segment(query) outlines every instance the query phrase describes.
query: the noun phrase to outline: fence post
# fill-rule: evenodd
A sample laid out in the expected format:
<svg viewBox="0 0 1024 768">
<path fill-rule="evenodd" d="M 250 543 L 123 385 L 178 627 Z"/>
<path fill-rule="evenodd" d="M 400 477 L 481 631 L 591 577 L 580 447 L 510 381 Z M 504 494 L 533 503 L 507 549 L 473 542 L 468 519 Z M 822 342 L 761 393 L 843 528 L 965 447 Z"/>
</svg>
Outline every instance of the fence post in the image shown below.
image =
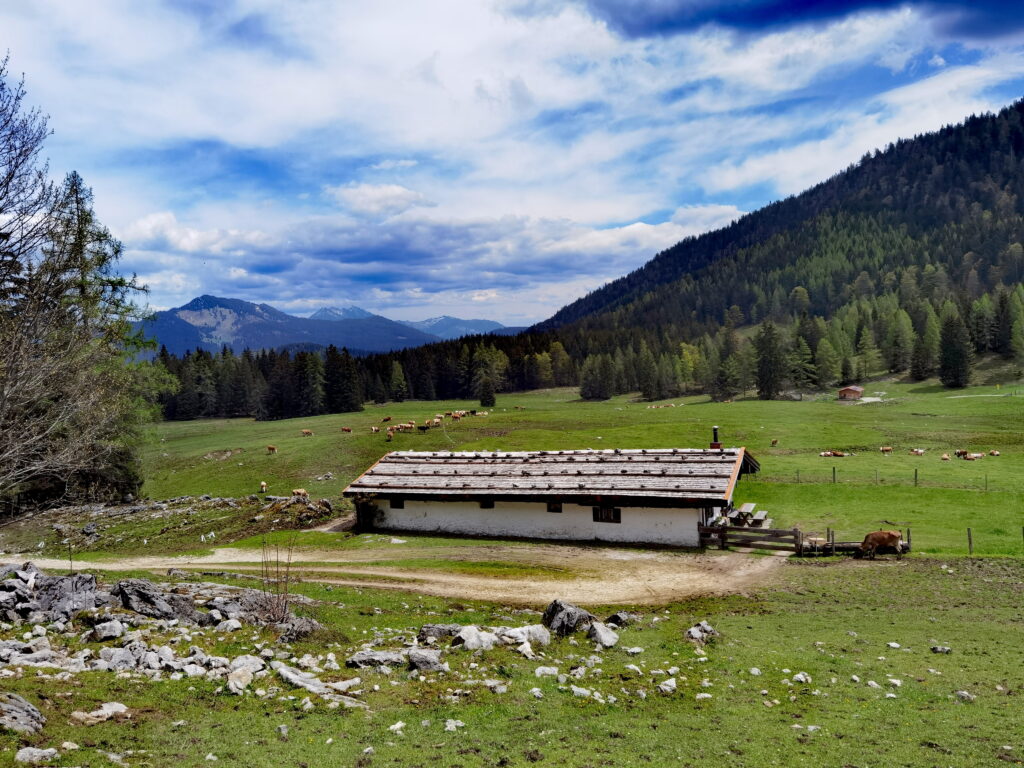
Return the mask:
<svg viewBox="0 0 1024 768">
<path fill-rule="evenodd" d="M 879 483 L 879 472 L 877 468 L 875 470 L 875 484 L 878 485 Z"/>
<path fill-rule="evenodd" d="M 836 483 L 837 471 L 835 466 L 833 466 L 832 469 L 832 481 L 834 485 Z"/>
<path fill-rule="evenodd" d="M 988 477 L 987 473 L 985 473 L 984 478 L 985 486 L 984 484 L 984 489 L 987 493 L 988 489 Z"/>
<path fill-rule="evenodd" d="M 911 529 L 909 525 L 907 528 L 907 540 L 906 538 L 907 548 L 908 552 L 912 550 L 912 542 Z"/>
<path fill-rule="evenodd" d="M 918 468 L 915 467 L 914 472 L 914 486 L 917 487 L 918 485 Z"/>
<path fill-rule="evenodd" d="M 969 555 L 973 556 L 973 544 L 972 533 L 971 528 L 967 528 L 968 545 L 969 549 Z"/>
<path fill-rule="evenodd" d="M 800 471 L 798 468 L 796 471 L 796 483 L 799 484 L 800 482 Z"/>
</svg>

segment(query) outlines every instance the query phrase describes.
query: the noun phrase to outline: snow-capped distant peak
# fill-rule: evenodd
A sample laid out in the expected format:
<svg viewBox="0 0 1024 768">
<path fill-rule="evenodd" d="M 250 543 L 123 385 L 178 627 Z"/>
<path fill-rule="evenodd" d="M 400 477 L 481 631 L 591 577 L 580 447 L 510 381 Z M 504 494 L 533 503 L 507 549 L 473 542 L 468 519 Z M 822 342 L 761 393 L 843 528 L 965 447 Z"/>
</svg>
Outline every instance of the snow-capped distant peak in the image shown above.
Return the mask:
<svg viewBox="0 0 1024 768">
<path fill-rule="evenodd" d="M 351 304 L 338 307 L 326 307 L 318 310 L 310 316 L 310 319 L 317 320 L 340 321 L 340 320 L 363 319 L 373 317 L 373 314 L 357 306 Z"/>
</svg>

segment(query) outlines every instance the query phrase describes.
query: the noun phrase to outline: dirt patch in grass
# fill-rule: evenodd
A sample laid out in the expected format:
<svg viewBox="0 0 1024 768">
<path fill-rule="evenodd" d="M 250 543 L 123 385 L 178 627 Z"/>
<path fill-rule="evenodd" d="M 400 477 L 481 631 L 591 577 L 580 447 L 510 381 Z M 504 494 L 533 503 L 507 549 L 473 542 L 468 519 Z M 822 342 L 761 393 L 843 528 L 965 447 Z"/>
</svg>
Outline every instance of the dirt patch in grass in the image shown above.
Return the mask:
<svg viewBox="0 0 1024 768">
<path fill-rule="evenodd" d="M 412 541 L 402 549 L 403 560 L 394 565 L 381 564 L 380 550 L 301 550 L 295 554 L 293 569 L 298 578 L 324 583 L 339 584 L 353 583 L 438 596 L 499 601 L 506 604 L 535 605 L 559 598 L 587 604 L 619 604 L 656 605 L 698 596 L 746 593 L 771 583 L 782 559 L 754 557 L 736 553 L 702 554 L 552 544 L 509 547 L 473 544 L 444 548 L 444 558 L 438 558 L 435 548 L 417 548 Z M 93 564 L 98 570 L 164 570 L 172 567 L 211 570 L 242 571 L 252 567 L 252 550 L 221 548 L 208 555 L 189 557 L 143 557 Z M 60 567 L 61 561 L 36 561 L 43 567 Z M 508 569 L 508 575 L 496 579 L 496 564 Z M 448 561 L 458 561 L 458 566 L 443 567 Z M 417 561 L 432 561 L 428 566 Z"/>
</svg>

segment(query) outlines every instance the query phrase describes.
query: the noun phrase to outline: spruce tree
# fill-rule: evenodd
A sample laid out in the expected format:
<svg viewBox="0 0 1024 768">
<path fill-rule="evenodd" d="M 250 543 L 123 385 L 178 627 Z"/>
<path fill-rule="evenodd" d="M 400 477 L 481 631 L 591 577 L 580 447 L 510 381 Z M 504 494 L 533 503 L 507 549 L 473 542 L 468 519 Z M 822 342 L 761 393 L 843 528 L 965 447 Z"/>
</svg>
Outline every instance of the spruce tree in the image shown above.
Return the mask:
<svg viewBox="0 0 1024 768">
<path fill-rule="evenodd" d="M 943 322 L 940 340 L 939 379 L 944 386 L 951 388 L 967 387 L 970 379 L 973 361 L 973 348 L 971 336 L 964 324 L 959 318 L 951 316 Z"/>
<path fill-rule="evenodd" d="M 762 324 L 754 342 L 757 353 L 757 364 L 756 385 L 759 399 L 770 400 L 777 396 L 782 390 L 786 372 L 786 359 L 780 335 L 774 323 L 769 319 Z"/>
<path fill-rule="evenodd" d="M 398 402 L 404 401 L 408 396 L 408 386 L 403 366 L 398 360 L 394 360 L 392 365 L 389 390 L 391 400 Z"/>
<path fill-rule="evenodd" d="M 816 372 L 809 346 L 803 338 L 799 337 L 795 341 L 793 350 L 790 355 L 789 359 L 790 377 L 797 388 L 810 388 L 815 382 Z"/>
<path fill-rule="evenodd" d="M 658 399 L 659 392 L 657 362 L 646 342 L 642 342 L 637 361 L 637 376 L 639 388 L 643 399 L 652 400 Z"/>
<path fill-rule="evenodd" d="M 496 402 L 494 387 L 493 383 L 490 378 L 486 378 L 481 382 L 480 389 L 480 405 L 483 407 L 494 407 Z"/>
<path fill-rule="evenodd" d="M 815 357 L 815 382 L 819 388 L 825 389 L 831 386 L 839 377 L 841 363 L 838 355 L 827 338 L 823 338 L 818 345 Z"/>
</svg>

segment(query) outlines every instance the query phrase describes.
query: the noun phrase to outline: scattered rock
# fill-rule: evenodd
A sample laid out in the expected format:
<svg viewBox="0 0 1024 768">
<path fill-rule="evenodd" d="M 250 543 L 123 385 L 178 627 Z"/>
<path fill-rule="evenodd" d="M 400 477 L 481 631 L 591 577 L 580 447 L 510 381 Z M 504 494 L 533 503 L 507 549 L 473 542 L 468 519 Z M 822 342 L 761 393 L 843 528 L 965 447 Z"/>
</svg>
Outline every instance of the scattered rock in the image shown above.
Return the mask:
<svg viewBox="0 0 1024 768">
<path fill-rule="evenodd" d="M 454 636 L 462 629 L 462 625 L 456 624 L 425 624 L 420 629 L 417 636 L 418 642 L 425 644 L 441 638 Z"/>
<path fill-rule="evenodd" d="M 364 650 L 356 653 L 346 661 L 346 666 L 356 668 L 378 667 L 385 666 L 402 666 L 406 664 L 406 657 L 404 653 L 393 651 L 376 651 Z"/>
<path fill-rule="evenodd" d="M 667 679 L 658 685 L 658 689 L 663 693 L 670 694 L 676 691 L 677 687 L 677 683 L 676 678 L 672 677 Z"/>
<path fill-rule="evenodd" d="M 294 642 L 305 638 L 317 631 L 323 629 L 323 625 L 311 618 L 305 617 L 291 616 L 287 621 L 275 624 L 274 627 L 280 634 L 279 638 L 281 642 L 288 643 Z"/>
<path fill-rule="evenodd" d="M 549 604 L 543 613 L 542 620 L 543 625 L 559 636 L 567 636 L 588 628 L 595 619 L 592 614 L 569 603 L 556 599 Z"/>
<path fill-rule="evenodd" d="M 976 696 L 965 690 L 960 690 L 955 692 L 956 697 L 960 700 L 966 702 L 972 702 L 976 700 Z"/>
<path fill-rule="evenodd" d="M 703 645 L 719 635 L 719 633 L 706 621 L 702 621 L 697 624 L 689 628 L 685 633 L 685 637 L 699 645 Z"/>
<path fill-rule="evenodd" d="M 626 611 L 619 611 L 608 617 L 605 621 L 606 624 L 613 625 L 620 629 L 629 625 L 640 619 L 639 615 L 630 613 Z"/>
<path fill-rule="evenodd" d="M 699 701 L 711 699 L 713 695 L 705 692 L 695 694 L 695 700 Z"/>
<path fill-rule="evenodd" d="M 535 669 L 534 673 L 536 678 L 549 677 L 557 677 L 559 673 L 558 667 L 548 666 L 540 666 Z"/>
<path fill-rule="evenodd" d="M 73 712 L 70 717 L 76 724 L 86 726 L 92 726 L 106 721 L 116 717 L 119 719 L 125 719 L 129 718 L 128 709 L 125 705 L 117 702 L 106 702 L 98 709 L 88 713 L 77 711 Z"/>
<path fill-rule="evenodd" d="M 242 629 L 242 623 L 236 619 L 227 619 L 217 624 L 215 628 L 216 632 L 233 632 Z"/>
<path fill-rule="evenodd" d="M 117 583 L 111 591 L 112 596 L 119 598 L 123 607 L 134 612 L 154 618 L 169 620 L 176 619 L 183 622 L 204 626 L 211 624 L 213 620 L 209 615 L 196 610 L 191 599 L 185 595 L 165 593 L 148 580 L 140 579 L 126 579 Z"/>
<path fill-rule="evenodd" d="M 505 627 L 496 627 L 491 629 L 505 644 L 514 645 L 526 642 L 542 646 L 550 645 L 550 631 L 541 624 L 518 627 L 511 628 Z"/>
<path fill-rule="evenodd" d="M 101 642 L 122 637 L 124 633 L 124 625 L 118 620 L 116 619 L 98 624 L 92 629 L 96 640 Z"/>
<path fill-rule="evenodd" d="M 53 748 L 46 749 L 42 749 L 31 747 L 24 747 L 17 751 L 15 758 L 15 762 L 33 765 L 45 764 L 57 758 L 59 754 L 57 749 Z"/>
<path fill-rule="evenodd" d="M 451 645 L 464 647 L 467 650 L 491 650 L 494 646 L 500 642 L 498 636 L 490 632 L 482 631 L 474 626 L 465 626 L 453 637 Z"/>
<path fill-rule="evenodd" d="M 753 676 L 760 676 L 762 673 L 760 669 L 756 667 L 752 667 L 751 669 L 750 667 L 749 673 Z"/>
<path fill-rule="evenodd" d="M 24 734 L 33 734 L 39 732 L 46 723 L 46 719 L 37 708 L 18 694 L 3 692 L 0 695 L 0 726 Z"/>
<path fill-rule="evenodd" d="M 465 723 L 460 720 L 454 719 L 447 719 L 445 725 L 445 731 L 449 732 L 453 732 L 460 728 L 465 727 Z"/>
<path fill-rule="evenodd" d="M 615 647 L 619 640 L 619 636 L 606 625 L 603 622 L 593 621 L 588 630 L 588 638 L 594 641 L 601 646 L 607 648 Z"/>
<path fill-rule="evenodd" d="M 409 664 L 411 668 L 424 672 L 445 672 L 449 671 L 449 666 L 447 662 L 442 662 L 440 657 L 441 653 L 441 649 L 425 649 L 415 648 L 409 650 L 408 655 Z"/>
<path fill-rule="evenodd" d="M 951 654 L 952 650 L 950 647 L 937 645 L 931 647 L 931 652 L 938 654 Z"/>
<path fill-rule="evenodd" d="M 247 666 L 242 666 L 230 672 L 227 678 L 227 686 L 229 691 L 237 695 L 242 695 L 253 679 L 253 671 L 251 667 Z"/>
</svg>

